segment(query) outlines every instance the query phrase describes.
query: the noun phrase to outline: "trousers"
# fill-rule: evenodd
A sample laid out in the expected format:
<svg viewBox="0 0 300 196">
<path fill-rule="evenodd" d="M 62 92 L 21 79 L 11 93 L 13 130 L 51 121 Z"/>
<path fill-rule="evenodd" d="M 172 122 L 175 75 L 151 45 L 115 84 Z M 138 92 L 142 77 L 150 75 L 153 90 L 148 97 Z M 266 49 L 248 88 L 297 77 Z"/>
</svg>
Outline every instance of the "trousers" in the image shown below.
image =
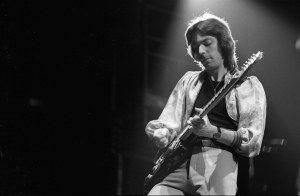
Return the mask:
<svg viewBox="0 0 300 196">
<path fill-rule="evenodd" d="M 237 191 L 237 183 L 238 165 L 237 161 L 232 152 L 222 149 L 210 147 L 197 146 L 193 148 L 192 154 L 190 160 L 183 163 L 180 167 L 170 174 L 159 183 L 154 186 L 147 195 L 236 195 Z"/>
</svg>

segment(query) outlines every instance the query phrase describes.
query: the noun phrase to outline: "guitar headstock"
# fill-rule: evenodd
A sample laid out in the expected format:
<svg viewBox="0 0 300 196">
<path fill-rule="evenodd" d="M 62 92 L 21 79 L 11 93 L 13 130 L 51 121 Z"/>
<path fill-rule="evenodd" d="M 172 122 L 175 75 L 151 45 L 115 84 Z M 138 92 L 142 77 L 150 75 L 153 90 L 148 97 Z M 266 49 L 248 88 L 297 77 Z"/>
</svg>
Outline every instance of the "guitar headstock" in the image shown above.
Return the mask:
<svg viewBox="0 0 300 196">
<path fill-rule="evenodd" d="M 247 69 L 249 69 L 247 68 L 253 65 L 259 61 L 263 58 L 263 52 L 259 51 L 256 53 L 251 55 L 251 57 L 245 62 L 241 68 L 242 70 L 243 71 Z"/>
<path fill-rule="evenodd" d="M 252 54 L 250 58 L 248 58 L 248 59 L 242 66 L 240 72 L 238 72 L 232 77 L 236 78 L 239 78 L 245 76 L 246 74 L 253 66 L 255 64 L 263 58 L 263 52 L 259 51 L 256 53 Z"/>
</svg>

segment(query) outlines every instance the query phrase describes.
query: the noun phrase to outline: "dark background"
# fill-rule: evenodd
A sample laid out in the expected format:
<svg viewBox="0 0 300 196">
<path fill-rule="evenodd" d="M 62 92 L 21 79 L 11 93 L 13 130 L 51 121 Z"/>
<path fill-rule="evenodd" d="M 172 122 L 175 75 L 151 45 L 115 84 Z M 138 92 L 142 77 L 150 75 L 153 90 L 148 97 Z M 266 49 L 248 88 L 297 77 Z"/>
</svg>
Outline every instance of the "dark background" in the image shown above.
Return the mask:
<svg viewBox="0 0 300 196">
<path fill-rule="evenodd" d="M 294 45 L 296 38 L 300 36 L 299 25 L 299 3 L 295 1 L 254 1 L 261 7 L 252 7 L 245 3 L 238 10 L 234 5 L 239 1 L 209 1 L 218 3 L 214 5 L 201 0 L 198 11 L 179 12 L 179 1 L 146 0 L 118 1 L 73 1 L 1 0 L 0 5 L 0 155 L 0 194 L 138 194 L 142 193 L 143 178 L 150 172 L 153 165 L 151 161 L 156 149 L 146 136 L 144 130 L 147 122 L 158 117 L 170 92 L 184 71 L 196 69 L 186 53 L 184 43 L 184 32 L 187 20 L 200 13 L 208 7 L 215 13 L 226 17 L 231 25 L 233 34 L 239 41 L 238 50 L 239 62 L 244 62 L 252 53 L 259 49 L 265 51 L 264 66 L 256 68 L 256 74 L 264 85 L 268 98 L 268 114 L 264 144 L 272 138 L 287 139 L 287 145 L 268 153 L 262 153 L 255 161 L 256 169 L 253 193 L 264 194 L 295 194 L 295 182 L 299 161 L 299 92 L 298 88 L 299 54 Z M 179 24 L 177 32 L 172 30 Z"/>
<path fill-rule="evenodd" d="M 139 39 L 139 32 L 138 21 L 133 21 L 137 16 L 131 5 L 136 3 L 108 3 L 92 1 L 34 1 L 28 0 L 22 1 L 9 0 L 1 2 L 1 92 L 1 120 L 0 141 L 1 145 L 0 193 L 9 194 L 82 193 L 86 194 L 105 193 L 116 193 L 117 174 L 118 133 L 128 124 L 133 124 L 134 112 L 134 107 L 141 104 L 138 96 L 137 89 L 141 88 L 142 68 L 140 45 L 135 39 Z"/>
</svg>

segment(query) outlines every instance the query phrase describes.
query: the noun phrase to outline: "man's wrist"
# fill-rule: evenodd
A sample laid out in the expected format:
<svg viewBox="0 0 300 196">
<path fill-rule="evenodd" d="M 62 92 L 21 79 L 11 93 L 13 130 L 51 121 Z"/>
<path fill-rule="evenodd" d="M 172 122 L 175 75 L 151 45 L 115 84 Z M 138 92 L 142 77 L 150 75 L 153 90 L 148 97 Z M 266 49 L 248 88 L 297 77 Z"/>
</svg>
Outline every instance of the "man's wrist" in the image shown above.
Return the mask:
<svg viewBox="0 0 300 196">
<path fill-rule="evenodd" d="M 216 140 L 220 139 L 221 135 L 221 129 L 218 125 L 216 128 L 217 128 L 217 132 L 213 133 L 212 139 Z"/>
</svg>

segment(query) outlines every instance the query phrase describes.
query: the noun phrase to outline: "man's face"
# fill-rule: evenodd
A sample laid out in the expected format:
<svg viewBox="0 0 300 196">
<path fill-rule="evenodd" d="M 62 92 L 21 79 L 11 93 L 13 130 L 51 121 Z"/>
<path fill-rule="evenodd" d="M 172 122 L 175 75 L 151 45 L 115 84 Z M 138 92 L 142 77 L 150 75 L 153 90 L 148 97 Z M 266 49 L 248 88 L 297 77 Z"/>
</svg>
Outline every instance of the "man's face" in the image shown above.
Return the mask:
<svg viewBox="0 0 300 196">
<path fill-rule="evenodd" d="M 215 37 L 211 36 L 202 36 L 199 32 L 195 31 L 194 31 L 192 35 L 192 39 L 191 46 L 193 57 L 194 57 L 196 61 L 200 61 L 204 67 L 208 70 L 216 69 L 222 67 L 220 66 L 224 66 L 224 60 L 220 52 L 218 45 L 218 41 Z"/>
</svg>

